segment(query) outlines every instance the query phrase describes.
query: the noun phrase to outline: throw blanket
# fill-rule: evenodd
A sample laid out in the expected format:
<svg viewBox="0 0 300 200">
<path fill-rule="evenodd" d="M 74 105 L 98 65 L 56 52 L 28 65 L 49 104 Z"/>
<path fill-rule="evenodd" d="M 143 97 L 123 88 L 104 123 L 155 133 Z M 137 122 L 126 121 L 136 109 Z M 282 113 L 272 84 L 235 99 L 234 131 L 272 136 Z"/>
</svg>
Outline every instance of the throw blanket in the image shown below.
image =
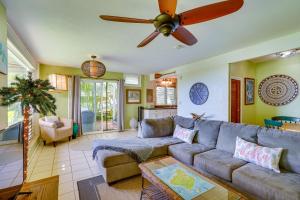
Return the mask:
<svg viewBox="0 0 300 200">
<path fill-rule="evenodd" d="M 128 155 L 136 161 L 136 162 L 141 163 L 145 161 L 150 158 L 155 148 L 167 145 L 177 144 L 183 142 L 173 137 L 163 137 L 161 138 L 149 138 L 143 139 L 139 138 L 123 139 L 112 139 L 108 140 L 104 139 L 95 140 L 93 144 L 93 159 L 95 159 L 96 155 L 99 150 L 109 150 L 126 153 Z"/>
</svg>

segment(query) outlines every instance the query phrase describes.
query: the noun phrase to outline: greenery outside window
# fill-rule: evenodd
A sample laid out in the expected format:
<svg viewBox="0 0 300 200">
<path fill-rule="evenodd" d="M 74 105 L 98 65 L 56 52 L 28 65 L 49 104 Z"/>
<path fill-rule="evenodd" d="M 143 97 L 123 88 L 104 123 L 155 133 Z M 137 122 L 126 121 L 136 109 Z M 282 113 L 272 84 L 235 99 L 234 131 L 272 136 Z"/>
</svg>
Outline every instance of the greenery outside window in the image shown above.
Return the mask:
<svg viewBox="0 0 300 200">
<path fill-rule="evenodd" d="M 15 79 L 16 76 L 21 77 L 26 77 L 28 71 L 26 67 L 20 65 L 16 62 L 14 62 L 14 60 L 12 56 L 9 56 L 8 59 L 8 72 L 7 77 L 8 85 L 9 85 L 16 80 Z M 22 111 L 20 106 L 20 102 L 18 102 L 14 104 L 8 106 L 8 124 L 9 126 L 14 124 L 23 120 Z"/>
</svg>

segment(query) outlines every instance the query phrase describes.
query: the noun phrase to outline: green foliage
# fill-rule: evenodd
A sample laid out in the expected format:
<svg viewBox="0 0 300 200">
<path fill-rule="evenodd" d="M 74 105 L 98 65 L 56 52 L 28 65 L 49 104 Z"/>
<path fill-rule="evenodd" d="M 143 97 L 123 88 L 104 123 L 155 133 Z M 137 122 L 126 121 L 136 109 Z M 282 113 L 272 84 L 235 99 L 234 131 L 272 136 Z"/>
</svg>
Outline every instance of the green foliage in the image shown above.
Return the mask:
<svg viewBox="0 0 300 200">
<path fill-rule="evenodd" d="M 22 78 L 16 77 L 16 82 L 12 83 L 10 87 L 3 87 L 0 91 L 0 104 L 3 106 L 7 106 L 13 104 L 17 102 L 21 102 L 21 106 L 22 110 L 26 107 L 31 107 L 36 112 L 46 115 L 50 112 L 55 115 L 56 106 L 55 104 L 56 100 L 50 93 L 49 95 L 49 90 L 54 89 L 48 80 L 43 80 L 39 79 L 35 80 L 32 79 L 32 73 L 28 73 L 27 78 Z"/>
</svg>

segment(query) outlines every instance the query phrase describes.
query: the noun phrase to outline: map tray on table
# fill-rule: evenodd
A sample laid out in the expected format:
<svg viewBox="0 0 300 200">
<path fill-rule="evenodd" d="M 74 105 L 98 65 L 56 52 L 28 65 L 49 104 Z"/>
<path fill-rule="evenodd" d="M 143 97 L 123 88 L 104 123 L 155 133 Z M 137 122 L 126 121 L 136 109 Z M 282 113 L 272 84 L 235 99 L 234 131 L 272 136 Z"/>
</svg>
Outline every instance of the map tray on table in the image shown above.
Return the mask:
<svg viewBox="0 0 300 200">
<path fill-rule="evenodd" d="M 140 164 L 139 166 L 142 172 L 142 181 L 143 189 L 141 197 L 142 198 L 144 191 L 144 180 L 145 180 L 157 188 L 157 190 L 164 194 L 168 196 L 168 199 L 182 200 L 182 199 L 205 200 L 244 200 L 248 199 L 241 194 L 230 187 L 223 184 L 213 179 L 204 176 L 193 169 L 185 165 L 171 157 L 164 157 Z M 170 186 L 166 183 L 172 179 L 170 173 L 176 171 L 176 168 L 182 176 L 185 172 L 187 175 L 187 187 L 190 188 L 195 189 L 194 185 L 188 182 L 196 183 L 198 179 L 207 186 L 201 188 L 206 188 L 201 192 L 200 190 L 199 194 L 190 196 L 184 196 L 178 192 Z M 176 178 L 174 182 L 177 187 L 182 187 Z M 160 175 L 164 173 L 168 174 L 170 175 Z M 190 181 L 192 176 L 194 181 Z M 161 173 L 158 176 L 156 172 Z M 167 177 L 169 178 L 163 178 L 163 176 Z"/>
</svg>

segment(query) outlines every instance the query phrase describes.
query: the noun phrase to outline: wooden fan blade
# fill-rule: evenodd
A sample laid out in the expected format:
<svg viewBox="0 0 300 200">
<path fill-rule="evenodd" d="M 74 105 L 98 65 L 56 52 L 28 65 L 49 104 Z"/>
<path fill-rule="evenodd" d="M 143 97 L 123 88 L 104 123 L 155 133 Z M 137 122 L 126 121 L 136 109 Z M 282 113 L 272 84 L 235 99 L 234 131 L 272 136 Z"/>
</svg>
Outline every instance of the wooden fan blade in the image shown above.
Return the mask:
<svg viewBox="0 0 300 200">
<path fill-rule="evenodd" d="M 179 15 L 181 20 L 180 24 L 183 25 L 189 25 L 203 22 L 218 18 L 232 13 L 238 11 L 243 5 L 244 1 L 242 0 L 229 0 L 225 1 L 197 8 L 184 12 Z"/>
<path fill-rule="evenodd" d="M 177 4 L 177 0 L 158 0 L 160 11 L 161 13 L 165 13 L 170 15 L 173 16 L 175 15 L 176 11 Z"/>
<path fill-rule="evenodd" d="M 141 19 L 132 18 L 122 17 L 114 16 L 104 15 L 100 15 L 99 17 L 104 20 L 117 22 L 134 23 L 144 23 L 149 24 L 153 23 L 153 20 Z"/>
<path fill-rule="evenodd" d="M 176 31 L 172 33 L 172 36 L 181 42 L 187 45 L 191 46 L 197 43 L 197 38 L 195 38 L 193 34 L 185 28 L 181 26 L 179 26 L 176 30 Z"/>
<path fill-rule="evenodd" d="M 155 39 L 160 33 L 161 32 L 155 31 L 152 33 L 137 46 L 139 48 L 140 48 L 145 46 Z"/>
</svg>

